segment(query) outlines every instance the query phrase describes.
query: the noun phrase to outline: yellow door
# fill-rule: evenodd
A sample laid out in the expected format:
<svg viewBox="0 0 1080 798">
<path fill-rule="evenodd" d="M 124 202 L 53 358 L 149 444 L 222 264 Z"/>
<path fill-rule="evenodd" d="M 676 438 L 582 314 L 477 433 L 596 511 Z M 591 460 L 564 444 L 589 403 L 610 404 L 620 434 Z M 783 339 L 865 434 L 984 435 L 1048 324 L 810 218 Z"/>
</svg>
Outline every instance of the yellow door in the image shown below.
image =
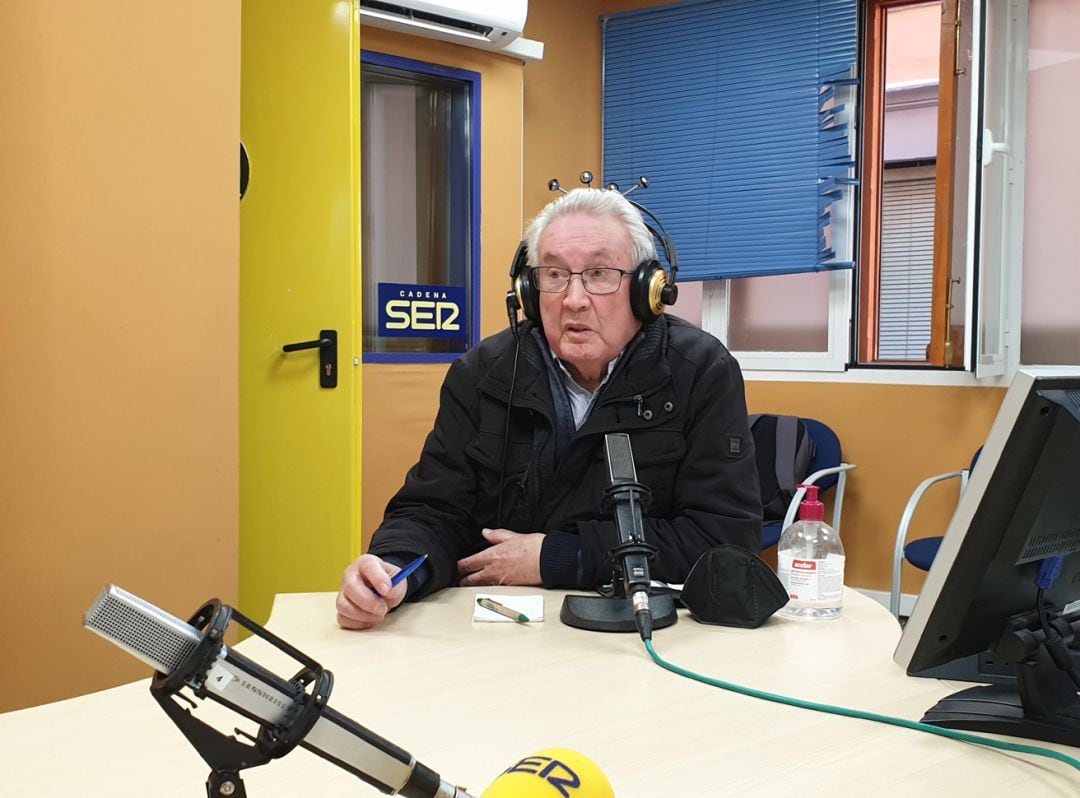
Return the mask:
<svg viewBox="0 0 1080 798">
<path fill-rule="evenodd" d="M 342 568 L 359 550 L 359 377 L 359 249 L 359 17 L 355 1 L 243 0 L 241 24 L 241 136 L 250 164 L 248 185 L 240 204 L 240 610 L 259 621 L 266 620 L 275 593 L 336 589 Z M 337 331 L 336 388 L 321 387 L 320 348 L 283 352 L 283 345 L 318 340 L 325 329 Z"/>
</svg>

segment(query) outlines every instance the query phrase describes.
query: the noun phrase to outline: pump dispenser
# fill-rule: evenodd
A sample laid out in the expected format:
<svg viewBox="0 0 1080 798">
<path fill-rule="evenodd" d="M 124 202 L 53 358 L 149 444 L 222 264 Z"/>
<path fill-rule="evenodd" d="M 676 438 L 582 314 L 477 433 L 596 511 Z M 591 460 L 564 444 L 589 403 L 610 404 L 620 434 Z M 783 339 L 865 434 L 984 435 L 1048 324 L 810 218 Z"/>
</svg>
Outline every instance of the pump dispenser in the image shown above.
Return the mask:
<svg viewBox="0 0 1080 798">
<path fill-rule="evenodd" d="M 839 617 L 842 610 L 845 553 L 837 532 L 824 522 L 824 506 L 818 499 L 818 487 L 813 485 L 798 487 L 806 489 L 805 497 L 799 507 L 799 520 L 784 530 L 778 545 L 778 575 L 789 596 L 788 604 L 778 612 L 782 616 L 807 620 L 825 620 Z"/>
</svg>

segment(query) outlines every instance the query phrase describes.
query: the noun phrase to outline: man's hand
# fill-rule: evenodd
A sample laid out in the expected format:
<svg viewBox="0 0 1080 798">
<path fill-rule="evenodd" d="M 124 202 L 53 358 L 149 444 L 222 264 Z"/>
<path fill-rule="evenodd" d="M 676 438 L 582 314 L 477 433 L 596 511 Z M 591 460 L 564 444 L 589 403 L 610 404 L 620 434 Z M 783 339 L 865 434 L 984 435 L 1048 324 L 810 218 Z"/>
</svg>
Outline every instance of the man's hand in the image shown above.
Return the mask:
<svg viewBox="0 0 1080 798">
<path fill-rule="evenodd" d="M 491 545 L 483 551 L 458 561 L 458 572 L 461 576 L 460 586 L 501 585 L 541 585 L 540 562 L 541 549 L 545 535 L 541 533 L 519 533 L 502 528 L 482 530 L 483 536 Z"/>
<path fill-rule="evenodd" d="M 347 567 L 343 575 L 341 589 L 336 599 L 337 621 L 342 628 L 364 630 L 372 628 L 384 620 L 389 610 L 399 605 L 405 598 L 408 581 L 403 581 L 391 589 L 391 577 L 402 569 L 371 554 L 364 554 Z"/>
</svg>

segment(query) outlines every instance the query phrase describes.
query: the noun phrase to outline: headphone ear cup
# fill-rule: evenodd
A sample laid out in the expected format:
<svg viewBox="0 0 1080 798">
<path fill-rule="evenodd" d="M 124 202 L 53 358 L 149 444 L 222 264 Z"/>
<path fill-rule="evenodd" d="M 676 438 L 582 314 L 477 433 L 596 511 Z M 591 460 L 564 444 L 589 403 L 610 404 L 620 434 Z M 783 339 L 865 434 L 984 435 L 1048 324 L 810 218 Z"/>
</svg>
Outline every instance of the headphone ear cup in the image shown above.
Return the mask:
<svg viewBox="0 0 1080 798">
<path fill-rule="evenodd" d="M 541 319 L 539 301 L 539 292 L 534 284 L 532 268 L 524 268 L 514 282 L 514 286 L 524 317 L 541 327 Z"/>
<path fill-rule="evenodd" d="M 630 296 L 631 308 L 634 316 L 644 323 L 652 320 L 663 313 L 664 305 L 672 304 L 674 298 L 669 302 L 664 300 L 673 294 L 677 297 L 677 288 L 671 284 L 666 273 L 657 260 L 649 260 L 639 265 L 633 274 Z"/>
<path fill-rule="evenodd" d="M 539 293 L 534 285 L 532 269 L 527 266 L 527 247 L 525 241 L 521 241 L 516 252 L 510 271 L 511 281 L 511 293 L 516 296 L 517 303 L 524 317 L 540 327 Z"/>
</svg>

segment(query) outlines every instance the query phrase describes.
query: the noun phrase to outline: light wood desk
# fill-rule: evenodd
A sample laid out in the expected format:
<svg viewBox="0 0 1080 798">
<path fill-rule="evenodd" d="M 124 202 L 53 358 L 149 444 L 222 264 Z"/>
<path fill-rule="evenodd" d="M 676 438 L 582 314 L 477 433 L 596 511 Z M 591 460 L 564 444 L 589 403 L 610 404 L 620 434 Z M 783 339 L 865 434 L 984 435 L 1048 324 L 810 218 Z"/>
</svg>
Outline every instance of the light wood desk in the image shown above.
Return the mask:
<svg viewBox="0 0 1080 798">
<path fill-rule="evenodd" d="M 557 619 L 563 593 L 545 592 L 546 621 L 542 624 L 472 623 L 472 604 L 476 592 L 536 593 L 529 589 L 448 589 L 419 604 L 405 607 L 374 632 L 346 632 L 336 628 L 332 593 L 279 595 L 267 627 L 335 673 L 331 705 L 414 755 L 446 779 L 478 795 L 504 769 L 524 756 L 546 747 L 570 747 L 595 760 L 607 774 L 619 798 L 755 795 L 824 796 L 1059 796 L 1080 794 L 1080 773 L 1061 763 L 977 747 L 909 730 L 787 707 L 734 694 L 678 677 L 654 665 L 635 634 L 594 634 L 563 626 Z M 776 618 L 757 631 L 703 626 L 682 613 L 677 625 L 654 633 L 656 653 L 670 662 L 716 678 L 797 697 L 913 719 L 956 686 L 907 677 L 890 659 L 900 630 L 884 607 L 849 589 L 842 619 L 817 625 Z M 144 681 L 65 701 L 0 715 L 0 796 L 203 796 L 207 767 L 152 699 Z M 243 773 L 250 798 L 380 795 L 377 791 L 305 750 L 297 750 L 282 759 Z M 296 671 L 260 640 L 250 639 L 237 649 L 285 677 Z M 226 728 L 252 726 L 221 708 Z M 184 619 L 197 608 L 162 608 Z"/>
</svg>

